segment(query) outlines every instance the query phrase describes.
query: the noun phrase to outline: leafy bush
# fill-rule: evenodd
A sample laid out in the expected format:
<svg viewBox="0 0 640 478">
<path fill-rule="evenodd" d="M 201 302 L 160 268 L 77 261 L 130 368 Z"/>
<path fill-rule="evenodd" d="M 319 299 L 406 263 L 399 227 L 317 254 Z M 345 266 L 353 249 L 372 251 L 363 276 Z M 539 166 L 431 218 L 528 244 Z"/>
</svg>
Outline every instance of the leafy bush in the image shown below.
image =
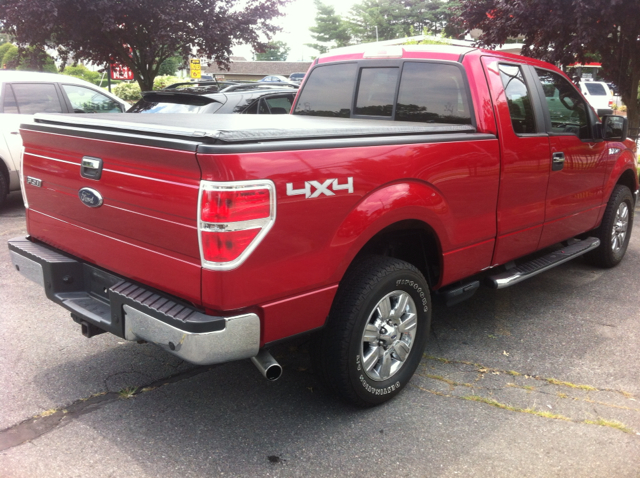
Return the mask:
<svg viewBox="0 0 640 478">
<path fill-rule="evenodd" d="M 139 85 L 136 83 L 120 83 L 113 88 L 113 94 L 126 101 L 133 102 L 138 101 L 141 97 L 141 91 Z"/>
<path fill-rule="evenodd" d="M 62 73 L 66 75 L 75 77 L 92 83 L 97 85 L 100 83 L 101 75 L 99 72 L 89 70 L 86 66 L 80 64 L 76 66 L 67 66 Z"/>
<path fill-rule="evenodd" d="M 142 98 L 139 84 L 131 82 L 133 83 L 120 83 L 113 88 L 113 93 L 120 98 L 126 101 L 133 102 L 137 101 Z M 181 82 L 180 78 L 172 76 L 159 76 L 154 79 L 154 90 L 162 89 L 174 83 Z"/>
<path fill-rule="evenodd" d="M 154 80 L 154 90 L 162 89 L 172 84 L 177 83 L 183 81 L 179 78 L 174 76 L 157 76 Z"/>
</svg>

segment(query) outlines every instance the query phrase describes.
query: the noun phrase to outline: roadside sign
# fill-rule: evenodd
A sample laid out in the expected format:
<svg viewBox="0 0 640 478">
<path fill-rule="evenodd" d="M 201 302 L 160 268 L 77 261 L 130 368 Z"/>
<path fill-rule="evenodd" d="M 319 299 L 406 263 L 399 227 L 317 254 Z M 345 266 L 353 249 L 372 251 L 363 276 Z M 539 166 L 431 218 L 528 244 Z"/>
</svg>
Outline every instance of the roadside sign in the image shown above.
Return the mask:
<svg viewBox="0 0 640 478">
<path fill-rule="evenodd" d="M 190 62 L 190 77 L 194 79 L 200 79 L 201 77 L 201 67 L 200 60 L 198 59 L 191 59 Z"/>
<path fill-rule="evenodd" d="M 111 79 L 116 80 L 133 80 L 134 76 L 133 72 L 127 67 L 121 64 L 113 63 L 110 68 L 111 72 Z"/>
</svg>

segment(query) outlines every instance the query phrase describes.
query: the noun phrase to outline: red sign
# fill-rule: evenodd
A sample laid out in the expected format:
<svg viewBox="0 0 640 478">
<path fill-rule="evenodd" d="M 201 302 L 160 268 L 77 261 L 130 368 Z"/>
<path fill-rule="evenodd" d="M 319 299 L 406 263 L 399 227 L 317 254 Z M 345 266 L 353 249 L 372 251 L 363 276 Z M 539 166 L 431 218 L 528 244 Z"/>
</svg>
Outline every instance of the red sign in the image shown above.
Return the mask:
<svg viewBox="0 0 640 478">
<path fill-rule="evenodd" d="M 113 63 L 111 66 L 111 79 L 116 80 L 133 80 L 134 76 L 133 72 L 127 67 L 123 65 Z"/>
</svg>

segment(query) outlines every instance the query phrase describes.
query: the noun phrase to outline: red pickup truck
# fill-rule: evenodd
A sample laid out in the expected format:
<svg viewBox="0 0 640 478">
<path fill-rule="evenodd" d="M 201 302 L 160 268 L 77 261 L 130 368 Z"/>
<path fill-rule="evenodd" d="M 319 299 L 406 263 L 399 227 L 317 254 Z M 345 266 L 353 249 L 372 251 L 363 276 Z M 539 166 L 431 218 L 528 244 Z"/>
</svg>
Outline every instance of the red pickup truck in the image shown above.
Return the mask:
<svg viewBox="0 0 640 478">
<path fill-rule="evenodd" d="M 9 241 L 15 268 L 44 287 L 47 297 L 69 310 L 87 337 L 107 331 L 128 340 L 152 342 L 189 362 L 206 365 L 251 357 L 267 378 L 276 379 L 282 370 L 266 350 L 276 342 L 313 332 L 313 353 L 323 379 L 340 396 L 362 407 L 381 403 L 396 395 L 409 381 L 419 363 L 429 334 L 432 296 L 438 295 L 450 304 L 469 298 L 482 283 L 502 289 L 582 254 L 594 264 L 610 268 L 622 260 L 629 241 L 638 182 L 635 144 L 627 138 L 626 118 L 597 115 L 566 76 L 552 65 L 518 56 L 467 48 L 406 46 L 322 56 L 312 65 L 289 115 L 279 117 L 255 115 L 38 115 L 35 123 L 21 126 L 25 150 L 22 175 L 29 236 Z"/>
</svg>

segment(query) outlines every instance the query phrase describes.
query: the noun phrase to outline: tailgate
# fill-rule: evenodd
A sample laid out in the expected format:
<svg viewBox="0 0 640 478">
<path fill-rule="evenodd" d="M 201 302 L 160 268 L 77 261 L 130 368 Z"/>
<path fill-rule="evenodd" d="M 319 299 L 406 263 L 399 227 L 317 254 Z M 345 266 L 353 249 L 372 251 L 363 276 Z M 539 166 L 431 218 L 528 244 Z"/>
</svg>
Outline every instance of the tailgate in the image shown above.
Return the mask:
<svg viewBox="0 0 640 478">
<path fill-rule="evenodd" d="M 200 174 L 195 152 L 199 141 L 192 138 L 163 137 L 96 127 L 82 128 L 61 121 L 57 124 L 23 125 L 21 132 L 25 148 L 23 171 L 28 207 L 28 231 L 32 237 L 113 272 L 183 298 L 200 305 L 201 267 L 197 231 L 197 208 Z"/>
</svg>

